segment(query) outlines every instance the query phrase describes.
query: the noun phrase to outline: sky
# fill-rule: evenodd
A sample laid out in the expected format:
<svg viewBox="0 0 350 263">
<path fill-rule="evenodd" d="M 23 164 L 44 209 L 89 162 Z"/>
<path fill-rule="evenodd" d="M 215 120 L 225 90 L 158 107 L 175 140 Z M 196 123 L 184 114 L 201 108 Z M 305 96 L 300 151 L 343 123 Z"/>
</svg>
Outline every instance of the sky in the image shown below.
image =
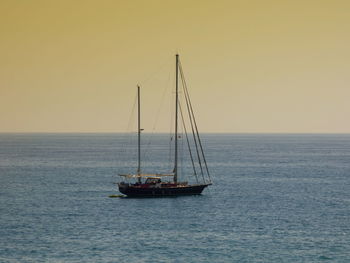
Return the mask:
<svg viewBox="0 0 350 263">
<path fill-rule="evenodd" d="M 330 0 L 278 0 L 185 1 L 149 0 L 145 1 L 91 0 L 58 1 L 48 0 L 0 0 L 0 132 L 125 132 L 134 119 L 133 110 L 137 84 L 141 85 L 142 99 L 142 125 L 146 131 L 151 131 L 156 123 L 160 132 L 167 131 L 171 118 L 162 116 L 172 107 L 162 105 L 165 91 L 169 91 L 169 100 L 174 97 L 174 86 L 175 54 L 179 53 L 185 73 L 200 131 L 225 133 L 350 133 L 350 62 L 350 1 Z M 165 119 L 164 124 L 157 123 Z"/>
</svg>

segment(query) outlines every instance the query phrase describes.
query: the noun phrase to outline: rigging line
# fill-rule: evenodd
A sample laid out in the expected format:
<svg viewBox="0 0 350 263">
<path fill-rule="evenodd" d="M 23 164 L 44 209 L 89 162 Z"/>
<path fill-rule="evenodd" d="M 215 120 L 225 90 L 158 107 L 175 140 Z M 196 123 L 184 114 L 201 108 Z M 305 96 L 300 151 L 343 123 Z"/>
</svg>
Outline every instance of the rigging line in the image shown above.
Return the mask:
<svg viewBox="0 0 350 263">
<path fill-rule="evenodd" d="M 201 140 L 199 134 L 197 124 L 195 118 L 195 116 L 193 110 L 192 104 L 190 100 L 189 94 L 186 83 L 185 81 L 185 93 L 186 93 L 189 100 L 189 102 L 191 113 L 193 117 L 195 128 L 197 135 L 197 136 L 201 151 L 207 173 L 208 177 L 211 183 L 211 178 L 207 164 Z M 182 66 L 181 69 L 182 71 Z"/>
<path fill-rule="evenodd" d="M 202 155 L 205 165 L 208 176 L 210 181 L 211 181 L 211 179 L 209 171 L 206 160 L 203 149 L 197 126 L 194 114 L 188 91 L 186 82 L 184 76 L 181 63 L 179 63 L 181 75 L 183 79 L 185 85 L 184 86 L 184 90 L 187 95 L 189 102 L 191 113 L 193 116 L 194 123 L 198 139 Z"/>
<path fill-rule="evenodd" d="M 172 162 L 171 157 L 172 149 L 171 145 L 172 147 L 172 137 L 170 133 L 169 145 L 168 150 L 169 148 L 168 157 L 168 164 L 170 168 L 169 170 L 171 170 Z"/>
<path fill-rule="evenodd" d="M 172 158 L 175 159 L 174 150 L 172 147 L 175 147 L 175 142 L 173 143 L 174 136 L 175 130 L 174 126 L 175 110 L 172 103 L 169 103 L 169 107 L 170 117 L 169 119 L 170 123 L 169 128 L 170 126 L 169 133 L 169 146 L 170 144 L 169 151 L 169 168 L 172 172 L 173 170 L 174 159 L 173 161 Z M 172 91 L 170 97 L 170 101 L 174 101 L 175 99 L 175 82 L 172 86 L 171 84 L 173 90 Z M 173 73 L 169 72 L 169 78 L 170 78 L 172 74 L 173 80 L 177 77 L 176 76 L 176 72 Z M 172 82 L 173 83 L 175 81 L 172 81 Z"/>
<path fill-rule="evenodd" d="M 173 169 L 172 165 L 173 167 L 172 155 L 173 151 L 172 147 L 173 143 L 173 127 L 174 119 L 173 106 L 170 102 L 169 105 L 169 109 L 170 115 L 169 122 L 170 120 L 169 129 L 169 145 L 168 150 L 169 148 L 168 154 L 169 170 L 171 170 Z M 171 94 L 170 101 L 173 101 L 172 92 Z M 170 78 L 170 75 L 169 76 Z"/>
<path fill-rule="evenodd" d="M 208 177 L 211 183 L 211 179 L 207 164 L 206 159 L 204 153 L 204 152 L 201 141 L 199 134 L 198 129 L 195 118 L 193 111 L 192 105 L 190 99 L 189 100 L 190 107 L 194 122 L 196 132 L 200 148 L 203 159 L 205 166 Z M 186 92 L 189 99 L 189 96 L 187 88 L 186 89 L 185 93 Z"/>
<path fill-rule="evenodd" d="M 202 164 L 200 156 L 198 149 L 198 145 L 195 133 L 194 128 L 192 117 L 194 117 L 195 116 L 191 116 L 189 105 L 189 101 L 188 94 L 185 93 L 187 92 L 184 92 L 185 102 L 186 100 L 187 111 L 188 113 L 191 126 L 193 138 L 195 145 L 198 161 L 200 168 L 202 177 L 204 182 L 206 182 L 205 181 Z M 181 64 L 180 65 L 180 74 L 184 91 L 186 91 L 185 90 L 186 84 L 184 80 L 184 76 L 182 71 Z"/>
<path fill-rule="evenodd" d="M 169 82 L 164 86 L 166 87 L 163 92 L 161 99 L 161 103 L 159 107 L 158 108 L 155 119 L 153 124 L 152 129 L 146 140 L 147 142 L 144 148 L 145 148 L 145 150 L 142 155 L 142 158 L 147 161 L 149 160 L 150 145 L 151 145 L 154 139 L 155 128 L 159 118 L 160 108 L 161 110 L 164 100 L 164 99 L 166 92 L 168 89 L 170 78 L 170 73 L 169 73 L 167 82 Z M 164 69 L 167 64 L 169 64 L 169 60 L 167 58 L 164 63 L 163 62 L 159 68 L 155 71 L 147 78 L 143 81 L 142 82 L 142 83 L 146 83 L 155 78 L 156 74 Z"/>
<path fill-rule="evenodd" d="M 129 133 L 131 131 L 131 127 L 133 124 L 132 125 L 134 118 L 134 116 L 136 107 L 137 99 L 137 92 L 136 95 L 135 95 L 133 104 L 131 112 L 129 116 L 128 124 L 127 127 L 127 131 L 125 132 Z"/>
<path fill-rule="evenodd" d="M 204 182 L 205 182 L 203 170 L 200 155 L 198 149 L 197 138 L 196 140 L 195 132 L 194 130 L 192 117 L 190 113 L 189 106 L 188 97 L 187 99 L 186 93 L 184 93 L 187 109 L 188 115 L 189 113 L 189 118 L 191 126 L 193 138 L 195 145 L 198 161 L 200 168 L 202 177 Z M 180 73 L 182 81 L 183 87 L 185 87 L 185 85 L 183 77 L 183 71 L 181 74 L 181 70 L 180 68 Z"/>
<path fill-rule="evenodd" d="M 168 56 L 167 58 L 162 64 L 161 63 L 159 67 L 157 67 L 157 70 L 155 70 L 150 74 L 142 81 L 140 83 L 144 84 L 150 81 L 155 78 L 155 76 L 165 68 L 168 68 L 168 65 L 170 65 L 171 61 Z"/>
<path fill-rule="evenodd" d="M 169 73 L 167 81 L 167 84 L 166 84 L 161 97 L 161 101 L 156 113 L 156 115 L 152 128 L 151 132 L 148 137 L 148 142 L 145 147 L 145 150 L 143 154 L 143 158 L 147 158 L 149 156 L 150 146 L 153 140 L 154 140 L 154 136 L 153 136 L 155 132 L 156 126 L 158 122 L 161 110 L 163 107 L 165 99 L 165 95 L 166 95 L 170 85 L 169 86 L 170 80 L 170 76 L 171 74 Z"/>
<path fill-rule="evenodd" d="M 178 167 L 180 167 L 180 172 L 178 173 L 183 180 L 186 181 L 186 173 L 184 173 L 184 154 L 183 155 L 184 150 L 183 143 L 184 145 L 184 140 L 181 139 L 179 143 L 179 163 Z M 182 128 L 183 127 L 179 126 L 178 139 L 182 138 L 183 134 Z"/>
<path fill-rule="evenodd" d="M 181 117 L 183 125 L 184 130 L 187 143 L 189 151 L 190 157 L 192 163 L 193 171 L 194 169 L 194 174 L 196 178 L 197 184 L 198 182 L 198 178 L 194 162 L 191 149 L 189 140 L 186 127 L 185 124 L 183 113 L 182 109 L 181 104 L 179 105 Z"/>
<path fill-rule="evenodd" d="M 129 117 L 127 128 L 122 137 L 124 142 L 124 145 L 121 151 L 123 154 L 123 156 L 127 156 L 127 160 L 130 160 L 131 154 L 130 147 L 128 147 L 128 146 L 132 145 L 133 137 L 133 131 L 132 133 L 131 128 L 135 115 L 134 117 L 136 107 L 137 97 L 137 92 L 134 98 L 134 101 Z M 128 148 L 128 150 L 126 149 Z"/>
<path fill-rule="evenodd" d="M 159 118 L 161 107 L 162 109 L 165 99 L 165 95 L 166 95 L 168 90 L 170 86 L 170 84 L 169 86 L 170 80 L 171 76 L 170 78 L 171 73 L 169 71 L 169 73 L 166 85 L 165 86 L 165 90 L 164 88 L 163 93 L 161 98 L 161 102 L 156 114 L 156 116 L 153 127 L 152 128 L 154 131 L 155 129 L 155 128 Z"/>
</svg>

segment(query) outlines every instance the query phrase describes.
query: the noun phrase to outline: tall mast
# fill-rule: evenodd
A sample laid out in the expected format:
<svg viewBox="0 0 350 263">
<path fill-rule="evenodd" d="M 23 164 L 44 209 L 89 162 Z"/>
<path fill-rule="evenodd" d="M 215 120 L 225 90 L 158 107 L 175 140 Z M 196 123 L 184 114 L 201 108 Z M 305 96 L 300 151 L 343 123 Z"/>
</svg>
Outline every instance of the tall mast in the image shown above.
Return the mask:
<svg viewBox="0 0 350 263">
<path fill-rule="evenodd" d="M 174 183 L 177 183 L 178 157 L 178 134 L 177 136 L 178 130 L 178 68 L 179 56 L 180 55 L 176 54 L 176 90 L 175 109 L 175 156 L 174 175 Z"/>
<path fill-rule="evenodd" d="M 138 164 L 137 175 L 140 175 L 141 173 L 141 136 L 140 119 L 140 88 L 141 87 L 137 86 L 138 100 Z M 141 177 L 138 177 L 138 181 L 141 182 Z"/>
</svg>

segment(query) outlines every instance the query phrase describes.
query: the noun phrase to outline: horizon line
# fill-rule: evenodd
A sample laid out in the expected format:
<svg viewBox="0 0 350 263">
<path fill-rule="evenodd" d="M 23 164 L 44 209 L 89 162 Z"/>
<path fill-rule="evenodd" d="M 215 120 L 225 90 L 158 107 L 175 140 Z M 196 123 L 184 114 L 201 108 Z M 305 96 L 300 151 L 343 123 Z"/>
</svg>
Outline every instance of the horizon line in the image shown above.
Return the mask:
<svg viewBox="0 0 350 263">
<path fill-rule="evenodd" d="M 299 135 L 306 134 L 304 135 L 311 134 L 320 135 L 325 134 L 346 135 L 350 135 L 350 132 L 200 132 L 200 134 L 223 134 L 221 135 L 230 134 L 287 134 L 301 134 Z M 22 132 L 1 132 L 0 130 L 0 134 L 124 134 L 137 133 L 137 131 L 127 132 L 93 132 L 71 131 L 67 131 L 61 132 L 63 131 L 55 132 L 46 131 L 44 132 L 39 131 L 29 132 L 28 131 Z M 143 132 L 143 134 L 169 134 L 169 132 Z"/>
</svg>

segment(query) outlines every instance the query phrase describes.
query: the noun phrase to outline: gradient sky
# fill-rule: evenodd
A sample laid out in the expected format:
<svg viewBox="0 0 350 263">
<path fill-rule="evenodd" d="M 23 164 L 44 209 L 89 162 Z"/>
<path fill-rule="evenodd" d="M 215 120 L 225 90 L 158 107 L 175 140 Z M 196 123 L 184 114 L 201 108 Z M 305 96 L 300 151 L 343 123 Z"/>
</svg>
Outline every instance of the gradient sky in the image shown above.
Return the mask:
<svg viewBox="0 0 350 263">
<path fill-rule="evenodd" d="M 127 128 L 137 84 L 142 84 L 144 117 L 143 121 L 146 132 L 153 128 L 154 116 L 148 117 L 164 89 L 162 82 L 157 80 L 159 72 L 169 78 L 169 72 L 174 72 L 174 54 L 180 52 L 201 132 L 271 132 L 350 133 L 350 1 L 325 0 L 205 1 L 151 1 L 100 1 L 0 0 L 0 132 L 124 132 Z M 166 131 L 166 126 L 161 126 L 160 131 Z"/>
</svg>

